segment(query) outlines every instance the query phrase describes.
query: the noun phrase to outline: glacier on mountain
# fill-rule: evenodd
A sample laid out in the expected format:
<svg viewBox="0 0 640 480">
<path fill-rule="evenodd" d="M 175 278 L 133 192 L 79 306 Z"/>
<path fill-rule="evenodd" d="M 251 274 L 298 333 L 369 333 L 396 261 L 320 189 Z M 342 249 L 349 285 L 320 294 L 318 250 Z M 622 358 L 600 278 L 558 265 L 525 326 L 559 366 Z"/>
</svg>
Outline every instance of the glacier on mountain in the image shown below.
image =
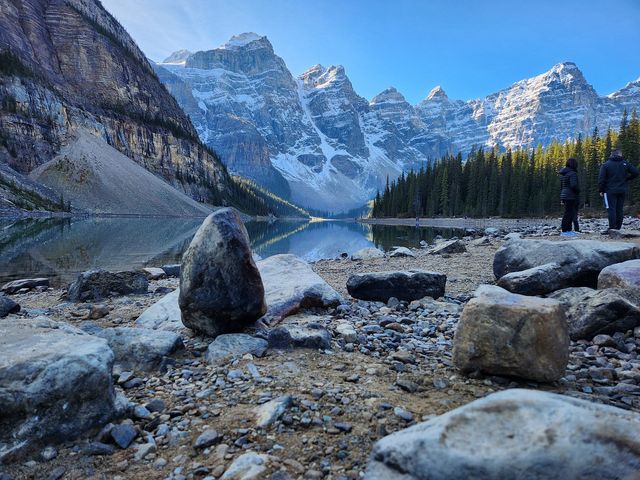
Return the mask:
<svg viewBox="0 0 640 480">
<path fill-rule="evenodd" d="M 560 63 L 541 75 L 520 81 L 485 98 L 466 101 L 451 100 L 439 85 L 422 101 L 413 106 L 392 86 L 368 101 L 356 93 L 343 67 L 314 65 L 295 79 L 267 38 L 253 33 L 242 33 L 216 49 L 192 53 L 182 49 L 155 66 L 159 77 L 189 115 L 203 141 L 217 152 L 230 171 L 243 175 L 303 206 L 322 210 L 341 211 L 362 205 L 384 186 L 387 177 L 394 178 L 410 168 L 416 168 L 447 153 L 467 153 L 475 147 L 519 148 L 590 134 L 596 125 L 601 131 L 618 127 L 623 109 L 630 111 L 640 105 L 640 78 L 606 97 L 600 97 L 573 62 Z"/>
</svg>

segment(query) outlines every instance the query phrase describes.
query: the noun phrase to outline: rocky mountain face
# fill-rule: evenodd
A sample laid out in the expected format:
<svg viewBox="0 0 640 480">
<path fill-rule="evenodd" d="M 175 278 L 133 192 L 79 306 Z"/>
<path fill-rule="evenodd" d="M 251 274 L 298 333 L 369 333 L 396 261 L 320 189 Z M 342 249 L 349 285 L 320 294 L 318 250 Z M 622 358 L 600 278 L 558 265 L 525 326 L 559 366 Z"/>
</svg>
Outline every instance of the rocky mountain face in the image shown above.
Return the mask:
<svg viewBox="0 0 640 480">
<path fill-rule="evenodd" d="M 53 158 L 82 133 L 94 135 L 177 189 L 199 201 L 213 201 L 212 192 L 225 190 L 228 177 L 219 161 L 202 146 L 190 120 L 177 102 L 161 83 L 149 62 L 120 24 L 95 0 L 0 0 L 0 143 L 0 162 L 22 178 Z"/>
<path fill-rule="evenodd" d="M 518 82 L 483 99 L 464 101 L 449 99 L 441 87 L 434 88 L 422 102 L 412 106 L 395 88 L 388 88 L 369 101 L 356 93 L 342 66 L 313 66 L 297 78 L 293 77 L 266 37 L 245 33 L 210 51 L 193 53 L 178 51 L 155 67 L 158 75 L 191 118 L 202 140 L 217 151 L 231 170 L 254 179 L 259 183 L 308 207 L 332 210 L 343 210 L 364 204 L 384 184 L 387 175 L 393 178 L 403 170 L 431 161 L 447 153 L 468 152 L 475 146 L 517 148 L 590 134 L 596 125 L 601 131 L 618 126 L 624 108 L 630 109 L 640 106 L 640 79 L 607 97 L 600 97 L 588 83 L 576 65 L 570 62 L 558 64 L 544 74 Z"/>
</svg>

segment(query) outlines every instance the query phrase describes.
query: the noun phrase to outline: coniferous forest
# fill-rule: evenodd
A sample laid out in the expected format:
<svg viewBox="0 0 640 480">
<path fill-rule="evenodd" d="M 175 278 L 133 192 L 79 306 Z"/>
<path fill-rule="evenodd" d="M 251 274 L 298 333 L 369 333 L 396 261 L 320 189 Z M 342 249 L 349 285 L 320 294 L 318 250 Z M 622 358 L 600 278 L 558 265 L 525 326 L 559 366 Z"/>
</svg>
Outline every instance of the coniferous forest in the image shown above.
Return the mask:
<svg viewBox="0 0 640 480">
<path fill-rule="evenodd" d="M 372 217 L 452 216 L 482 217 L 495 216 L 512 217 L 557 215 L 562 209 L 559 196 L 560 186 L 559 170 L 564 166 L 567 159 L 573 157 L 579 161 L 580 207 L 588 209 L 602 208 L 597 181 L 600 167 L 615 148 L 620 148 L 624 158 L 637 167 L 640 163 L 640 122 L 635 109 L 629 117 L 625 111 L 618 131 L 599 132 L 596 128 L 590 137 L 560 143 L 555 142 L 546 147 L 539 146 L 534 149 L 508 150 L 502 152 L 497 148 L 491 150 L 475 149 L 464 159 L 461 154 L 447 156 L 416 171 L 404 172 L 396 181 L 388 182 L 384 191 L 377 194 L 373 202 Z M 634 214 L 640 209 L 640 180 L 631 183 L 627 203 Z"/>
</svg>

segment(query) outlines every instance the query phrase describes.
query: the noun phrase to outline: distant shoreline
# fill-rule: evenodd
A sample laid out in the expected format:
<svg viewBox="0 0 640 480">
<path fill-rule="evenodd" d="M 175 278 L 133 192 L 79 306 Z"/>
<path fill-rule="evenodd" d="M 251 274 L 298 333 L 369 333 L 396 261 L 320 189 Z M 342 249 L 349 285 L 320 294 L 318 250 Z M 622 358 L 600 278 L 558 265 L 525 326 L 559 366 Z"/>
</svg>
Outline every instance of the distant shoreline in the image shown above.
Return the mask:
<svg viewBox="0 0 640 480">
<path fill-rule="evenodd" d="M 451 218 L 419 218 L 418 226 L 423 227 L 463 228 L 480 228 L 493 227 L 497 228 L 529 225 L 533 226 L 552 225 L 550 226 L 559 225 L 560 218 L 520 218 L 516 219 L 508 218 L 472 218 L 455 217 Z M 386 225 L 409 226 L 416 226 L 416 218 L 366 218 L 356 220 L 360 223 L 371 225 Z"/>
</svg>

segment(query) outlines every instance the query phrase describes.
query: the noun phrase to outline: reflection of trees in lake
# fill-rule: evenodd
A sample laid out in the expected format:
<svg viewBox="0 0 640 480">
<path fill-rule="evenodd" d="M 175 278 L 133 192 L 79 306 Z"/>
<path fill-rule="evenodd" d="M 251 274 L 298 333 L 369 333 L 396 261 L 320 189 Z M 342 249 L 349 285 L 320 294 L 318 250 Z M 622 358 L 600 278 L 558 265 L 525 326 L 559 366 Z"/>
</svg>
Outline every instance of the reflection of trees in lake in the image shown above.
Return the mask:
<svg viewBox="0 0 640 480">
<path fill-rule="evenodd" d="M 427 227 L 396 226 L 390 225 L 374 225 L 369 225 L 371 228 L 372 240 L 377 247 L 384 250 L 388 250 L 395 246 L 419 247 L 421 241 L 425 241 L 431 244 L 438 235 L 446 239 L 456 236 L 460 237 L 464 236 L 464 230 L 449 228 Z"/>
</svg>

